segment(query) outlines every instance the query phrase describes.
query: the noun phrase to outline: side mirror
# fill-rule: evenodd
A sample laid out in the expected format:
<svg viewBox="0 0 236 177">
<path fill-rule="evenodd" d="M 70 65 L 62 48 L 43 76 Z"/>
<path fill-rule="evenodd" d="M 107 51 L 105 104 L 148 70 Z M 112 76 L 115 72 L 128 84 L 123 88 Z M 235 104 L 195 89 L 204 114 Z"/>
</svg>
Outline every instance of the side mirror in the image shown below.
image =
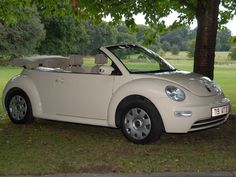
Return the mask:
<svg viewBox="0 0 236 177">
<path fill-rule="evenodd" d="M 110 66 L 101 66 L 99 69 L 99 74 L 104 75 L 111 75 L 112 71 L 114 71 L 114 68 Z"/>
</svg>

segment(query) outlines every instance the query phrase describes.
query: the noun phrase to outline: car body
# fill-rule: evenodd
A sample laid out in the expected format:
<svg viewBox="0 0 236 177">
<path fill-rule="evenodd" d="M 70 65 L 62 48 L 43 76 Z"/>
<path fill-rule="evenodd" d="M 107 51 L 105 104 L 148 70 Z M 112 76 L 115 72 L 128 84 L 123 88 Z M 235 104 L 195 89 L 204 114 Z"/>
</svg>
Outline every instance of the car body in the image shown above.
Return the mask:
<svg viewBox="0 0 236 177">
<path fill-rule="evenodd" d="M 90 60 L 86 66 L 82 56 L 73 54 L 70 58 L 58 56 L 39 56 L 15 60 L 16 65 L 25 67 L 21 74 L 12 78 L 5 87 L 3 94 L 3 104 L 11 119 L 15 123 L 24 123 L 30 120 L 34 117 L 53 120 L 86 124 L 119 128 L 130 141 L 140 144 L 144 144 L 159 138 L 162 132 L 173 133 L 186 133 L 192 131 L 204 129 L 216 126 L 225 122 L 228 118 L 230 110 L 230 100 L 226 98 L 218 85 L 213 81 L 208 78 L 198 74 L 177 70 L 169 64 L 162 58 L 150 50 L 138 45 L 112 45 L 99 48 L 100 53 L 95 56 L 95 63 L 93 67 Z"/>
</svg>

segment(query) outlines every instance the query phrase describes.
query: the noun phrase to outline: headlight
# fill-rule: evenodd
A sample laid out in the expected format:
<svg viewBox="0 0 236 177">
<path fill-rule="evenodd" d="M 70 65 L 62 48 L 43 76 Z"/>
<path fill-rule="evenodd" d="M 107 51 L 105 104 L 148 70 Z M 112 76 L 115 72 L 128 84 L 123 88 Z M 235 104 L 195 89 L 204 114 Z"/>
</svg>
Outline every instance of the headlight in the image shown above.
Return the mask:
<svg viewBox="0 0 236 177">
<path fill-rule="evenodd" d="M 165 91 L 168 97 L 175 101 L 181 101 L 185 100 L 185 94 L 181 89 L 174 86 L 167 86 L 165 89 Z"/>
</svg>

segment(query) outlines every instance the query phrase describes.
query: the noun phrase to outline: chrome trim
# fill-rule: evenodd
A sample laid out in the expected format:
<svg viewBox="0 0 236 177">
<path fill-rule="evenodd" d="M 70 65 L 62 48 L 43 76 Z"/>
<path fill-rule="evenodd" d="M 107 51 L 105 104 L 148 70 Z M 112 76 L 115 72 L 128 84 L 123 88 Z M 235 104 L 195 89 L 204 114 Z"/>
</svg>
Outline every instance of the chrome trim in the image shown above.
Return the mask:
<svg viewBox="0 0 236 177">
<path fill-rule="evenodd" d="M 225 115 L 216 117 L 207 118 L 207 119 L 200 120 L 194 123 L 189 131 L 194 131 L 201 130 L 217 126 L 222 124 L 227 121 L 227 120 L 229 116 L 229 114 Z"/>
</svg>

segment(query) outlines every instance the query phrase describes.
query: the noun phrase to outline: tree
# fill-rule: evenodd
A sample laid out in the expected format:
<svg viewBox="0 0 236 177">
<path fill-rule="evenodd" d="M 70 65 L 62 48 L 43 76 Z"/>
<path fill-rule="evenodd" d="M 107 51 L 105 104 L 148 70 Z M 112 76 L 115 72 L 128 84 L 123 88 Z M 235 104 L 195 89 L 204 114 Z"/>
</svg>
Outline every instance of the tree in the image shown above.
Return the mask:
<svg viewBox="0 0 236 177">
<path fill-rule="evenodd" d="M 193 56 L 194 58 L 195 46 L 195 40 L 193 39 L 191 40 L 190 40 L 186 43 L 188 43 L 188 56 L 192 58 Z"/>
<path fill-rule="evenodd" d="M 72 16 L 50 17 L 46 17 L 42 16 L 42 22 L 44 25 L 47 32 L 45 40 L 41 42 L 41 44 L 38 49 L 41 55 L 42 54 L 53 54 L 66 55 L 76 53 L 85 54 L 87 53 L 88 43 L 89 39 L 88 38 L 87 32 L 85 31 L 85 27 L 84 23 L 81 23 L 76 19 Z"/>
<path fill-rule="evenodd" d="M 28 11 L 35 13 L 36 13 L 35 15 L 31 15 L 27 21 L 26 20 L 22 20 L 18 21 L 18 23 L 10 25 L 0 24 L 0 51 L 1 55 L 6 55 L 11 57 L 12 58 L 18 57 L 20 56 L 33 54 L 36 50 L 40 43 L 45 37 L 45 33 L 44 28 L 40 21 L 39 17 L 36 12 L 34 9 L 28 9 Z"/>
<path fill-rule="evenodd" d="M 122 22 L 116 26 L 116 33 L 115 31 L 116 35 L 115 33 L 116 37 L 116 43 L 137 43 L 136 37 L 134 33 L 131 33 L 127 27 L 124 23 L 125 22 Z"/>
<path fill-rule="evenodd" d="M 97 21 L 96 17 L 97 18 L 102 17 L 109 15 L 113 18 L 113 23 L 119 22 L 122 18 L 122 16 L 126 18 L 125 22 L 128 27 L 133 27 L 134 23 L 133 14 L 142 13 L 145 15 L 146 23 L 150 25 L 154 29 L 158 31 L 163 32 L 166 27 L 163 18 L 170 14 L 173 10 L 179 12 L 178 19 L 168 28 L 171 29 L 176 28 L 190 23 L 196 18 L 198 23 L 194 59 L 194 72 L 202 74 L 211 78 L 213 78 L 214 64 L 214 54 L 216 42 L 216 36 L 218 24 L 222 24 L 227 22 L 231 18 L 232 18 L 236 11 L 235 8 L 236 4 L 236 0 L 222 0 L 222 5 L 224 8 L 223 10 L 219 11 L 220 0 L 188 0 L 164 1 L 139 1 L 141 0 L 123 1 L 121 4 L 120 1 L 96 1 L 78 0 L 78 4 L 81 11 L 80 13 L 85 13 L 90 14 L 91 18 Z M 218 21 L 218 15 L 220 13 L 219 23 Z"/>
<path fill-rule="evenodd" d="M 96 54 L 98 50 L 102 45 L 107 45 L 112 44 L 116 41 L 115 40 L 114 30 L 108 26 L 106 22 L 103 22 L 98 25 L 94 25 L 90 22 L 87 22 L 85 26 L 87 32 L 90 38 L 90 44 L 88 47 L 91 49 L 90 54 L 94 55 L 95 54 Z"/>
<path fill-rule="evenodd" d="M 179 47 L 177 45 L 173 45 L 171 48 L 171 53 L 174 55 L 178 55 L 179 53 Z"/>
<path fill-rule="evenodd" d="M 216 51 L 229 51 L 230 47 L 231 31 L 228 29 L 226 28 L 217 32 L 216 45 Z"/>
<path fill-rule="evenodd" d="M 160 41 L 161 39 L 161 43 L 168 42 L 171 46 L 176 45 L 179 47 L 179 50 L 183 51 L 187 50 L 187 42 L 192 36 L 192 32 L 189 27 L 185 26 L 187 27 L 183 27 L 169 32 L 167 32 L 162 35 L 161 36 Z"/>
<path fill-rule="evenodd" d="M 236 60 L 236 36 L 235 36 L 231 38 L 231 45 L 230 52 L 229 56 L 231 60 Z"/>
<path fill-rule="evenodd" d="M 161 47 L 166 53 L 166 51 L 170 51 L 171 47 L 170 43 L 166 41 L 165 41 L 161 43 Z"/>
<path fill-rule="evenodd" d="M 236 45 L 233 45 L 230 50 L 230 52 L 229 56 L 231 59 L 232 60 L 236 60 Z"/>
<path fill-rule="evenodd" d="M 214 53 L 216 42 L 216 34 L 218 26 L 224 24 L 236 14 L 236 0 L 222 0 L 221 3 L 223 9 L 219 11 L 220 0 L 187 0 L 145 1 L 141 0 L 117 1 L 104 1 L 82 0 L 70 0 L 72 1 L 65 0 L 45 1 L 25 0 L 15 3 L 15 0 L 8 0 L 8 2 L 4 1 L 0 6 L 1 9 L 0 14 L 0 19 L 3 21 L 13 18 L 18 10 L 12 12 L 5 8 L 10 5 L 16 7 L 29 5 L 38 7 L 44 13 L 48 15 L 56 15 L 75 14 L 82 19 L 89 19 L 97 23 L 101 23 L 103 17 L 110 15 L 112 19 L 111 24 L 116 24 L 120 22 L 124 16 L 125 20 L 125 24 L 130 28 L 134 28 L 135 26 L 133 15 L 140 13 L 144 14 L 147 23 L 152 29 L 148 32 L 157 31 L 162 32 L 166 29 L 173 29 L 191 23 L 196 18 L 198 26 L 197 30 L 194 60 L 194 72 L 196 72 L 213 78 L 214 64 Z M 167 28 L 163 19 L 165 17 L 172 13 L 172 11 L 178 12 L 178 19 L 174 21 L 172 25 Z M 150 39 L 155 39 L 156 35 L 149 35 Z M 217 18 L 220 13 L 219 19 Z"/>
</svg>

